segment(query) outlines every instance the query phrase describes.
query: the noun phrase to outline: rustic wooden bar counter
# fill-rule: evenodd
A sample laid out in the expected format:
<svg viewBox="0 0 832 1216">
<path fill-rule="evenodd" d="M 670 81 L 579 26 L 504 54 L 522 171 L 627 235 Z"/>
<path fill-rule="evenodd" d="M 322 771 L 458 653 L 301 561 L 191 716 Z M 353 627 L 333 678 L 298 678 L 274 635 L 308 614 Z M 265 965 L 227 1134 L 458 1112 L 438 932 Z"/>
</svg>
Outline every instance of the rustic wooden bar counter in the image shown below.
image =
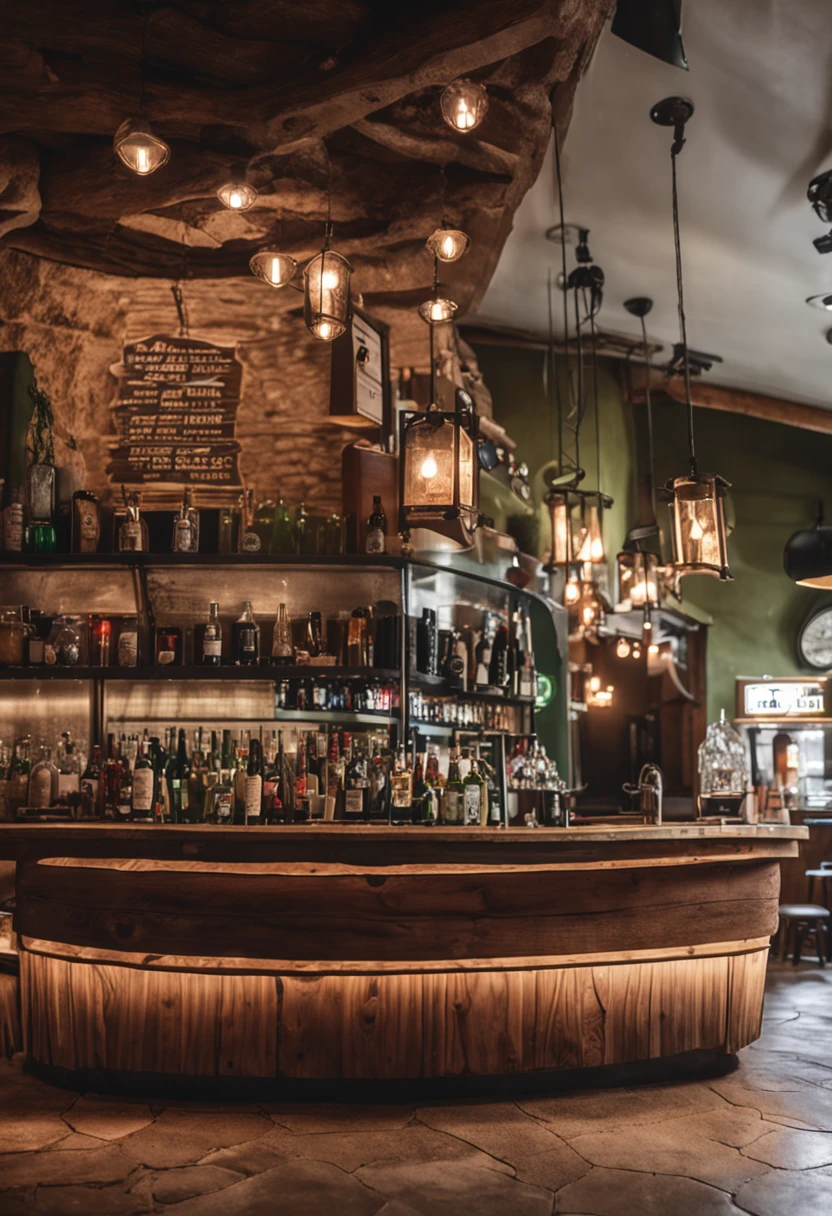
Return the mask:
<svg viewBox="0 0 832 1216">
<path fill-rule="evenodd" d="M 794 857 L 808 830 L 800 827 L 687 825 L 526 829 L 385 828 L 326 825 L 274 828 L 72 824 L 0 825 L 0 857 L 17 861 L 16 927 L 21 941 L 21 996 L 25 1049 L 30 1065 L 70 1084 L 153 1076 L 274 1079 L 277 1093 L 282 1079 L 417 1078 L 533 1072 L 640 1060 L 701 1048 L 730 1053 L 758 1037 L 769 936 L 776 928 L 780 859 Z"/>
</svg>

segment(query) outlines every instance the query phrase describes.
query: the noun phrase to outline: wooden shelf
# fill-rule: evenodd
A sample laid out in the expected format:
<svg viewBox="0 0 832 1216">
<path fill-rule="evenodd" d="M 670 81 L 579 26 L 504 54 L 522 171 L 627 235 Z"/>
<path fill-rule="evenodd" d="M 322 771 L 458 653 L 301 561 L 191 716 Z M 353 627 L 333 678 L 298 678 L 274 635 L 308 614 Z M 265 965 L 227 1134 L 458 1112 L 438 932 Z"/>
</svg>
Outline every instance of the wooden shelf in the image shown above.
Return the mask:
<svg viewBox="0 0 832 1216">
<path fill-rule="evenodd" d="M 463 691 L 448 684 L 443 677 L 427 675 L 423 673 L 415 673 L 408 678 L 408 689 L 439 696 L 446 696 L 461 700 L 481 701 L 500 704 L 523 706 L 534 704 L 535 699 L 531 697 L 509 697 L 495 688 Z"/>
<path fill-rule="evenodd" d="M 241 667 L 231 665 L 216 667 L 193 665 L 174 665 L 150 667 L 98 667 L 80 666 L 72 667 L 43 665 L 32 667 L 16 667 L 0 668 L 0 680 L 36 681 L 43 680 L 91 680 L 145 682 L 168 681 L 257 681 L 274 683 L 288 679 L 292 681 L 310 679 L 355 680 L 367 682 L 398 682 L 401 673 L 394 669 L 317 666 L 283 666 L 272 665 Z"/>
<path fill-rule="evenodd" d="M 58 569 L 80 567 L 90 568 L 119 566 L 132 567 L 199 567 L 212 566 L 235 567 L 353 567 L 369 569 L 383 567 L 400 569 L 408 563 L 405 558 L 389 555 L 345 554 L 339 555 L 318 555 L 174 553 L 107 553 L 87 554 L 65 553 L 24 553 L 0 552 L 0 566 L 15 566 L 21 568 L 49 568 Z"/>
</svg>

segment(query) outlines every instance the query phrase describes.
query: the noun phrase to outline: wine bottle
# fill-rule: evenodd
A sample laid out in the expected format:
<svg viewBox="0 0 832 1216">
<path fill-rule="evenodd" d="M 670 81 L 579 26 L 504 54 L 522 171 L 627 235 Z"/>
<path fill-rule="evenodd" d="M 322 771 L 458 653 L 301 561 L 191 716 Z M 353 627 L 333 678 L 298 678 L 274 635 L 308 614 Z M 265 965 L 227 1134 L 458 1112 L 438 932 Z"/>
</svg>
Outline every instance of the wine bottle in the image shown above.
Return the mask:
<svg viewBox="0 0 832 1216">
<path fill-rule="evenodd" d="M 366 553 L 371 554 L 385 554 L 385 546 L 387 521 L 382 505 L 381 495 L 373 495 L 373 508 L 367 522 Z"/>
<path fill-rule="evenodd" d="M 232 653 L 234 661 L 237 665 L 255 665 L 259 663 L 260 657 L 260 630 L 253 616 L 251 601 L 246 601 L 241 616 L 232 626 Z"/>
<path fill-rule="evenodd" d="M 350 755 L 345 767 L 345 786 L 344 815 L 346 820 L 354 822 L 368 820 L 368 810 L 369 785 L 366 758 L 362 752 L 357 739 L 352 739 Z"/>
<path fill-rule="evenodd" d="M 144 741 L 133 771 L 132 790 L 132 819 L 153 821 L 155 813 L 157 776 L 150 755 L 150 744 Z"/>
<path fill-rule="evenodd" d="M 448 776 L 443 795 L 443 822 L 452 825 L 460 825 L 464 823 L 464 786 L 460 776 L 458 753 L 456 749 L 451 749 L 449 757 L 449 765 Z"/>
<path fill-rule="evenodd" d="M 185 729 L 180 727 L 178 734 L 178 745 L 176 753 L 172 756 L 166 767 L 165 776 L 169 794 L 170 818 L 172 822 L 187 821 L 188 813 L 189 782 L 191 767 L 188 759 Z"/>
<path fill-rule="evenodd" d="M 507 626 L 501 622 L 496 629 L 492 644 L 490 658 L 488 666 L 488 685 L 495 688 L 505 688 L 508 680 L 508 655 L 509 643 Z"/>
<path fill-rule="evenodd" d="M 245 782 L 245 799 L 244 820 L 246 825 L 257 825 L 261 823 L 262 813 L 263 768 L 262 764 L 261 745 L 259 739 L 255 738 L 250 740 L 247 771 Z"/>
<path fill-rule="evenodd" d="M 202 651 L 202 660 L 204 665 L 219 666 L 222 660 L 222 630 L 219 618 L 219 604 L 212 601 L 209 606 L 209 617 L 204 629 Z"/>
<path fill-rule="evenodd" d="M 82 818 L 97 818 L 100 814 L 101 749 L 99 745 L 94 745 L 86 766 L 80 780 L 80 790 L 82 798 Z"/>
<path fill-rule="evenodd" d="M 291 626 L 287 614 L 286 603 L 280 603 L 275 621 L 272 648 L 272 660 L 280 665 L 288 665 L 292 663 L 293 657 L 293 651 L 291 635 Z"/>
<path fill-rule="evenodd" d="M 487 790 L 486 782 L 479 773 L 477 761 L 472 758 L 470 771 L 463 781 L 464 788 L 463 797 L 464 803 L 465 823 L 470 826 L 484 826 L 487 822 L 488 809 Z"/>
</svg>

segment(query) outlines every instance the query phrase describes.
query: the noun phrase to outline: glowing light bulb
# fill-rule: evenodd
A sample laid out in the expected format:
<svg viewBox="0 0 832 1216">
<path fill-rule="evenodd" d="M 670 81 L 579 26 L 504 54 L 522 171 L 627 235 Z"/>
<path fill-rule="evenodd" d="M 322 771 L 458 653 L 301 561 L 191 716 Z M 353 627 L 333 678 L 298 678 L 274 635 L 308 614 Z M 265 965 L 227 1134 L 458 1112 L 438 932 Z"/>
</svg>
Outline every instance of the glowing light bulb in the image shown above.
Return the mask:
<svg viewBox="0 0 832 1216">
<path fill-rule="evenodd" d="M 651 643 L 648 648 L 648 653 L 651 655 L 658 655 L 660 650 L 659 645 L 655 643 Z"/>
<path fill-rule="evenodd" d="M 148 149 L 140 146 L 137 150 L 137 172 L 143 175 L 150 173 L 150 159 Z"/>
<path fill-rule="evenodd" d="M 582 611 L 582 616 L 584 624 L 587 625 L 593 621 L 595 613 L 594 607 L 590 605 L 585 605 Z"/>
<path fill-rule="evenodd" d="M 442 243 L 442 250 L 444 255 L 449 258 L 454 254 L 456 246 L 452 237 L 445 237 Z"/>
<path fill-rule="evenodd" d="M 592 676 L 589 681 L 589 688 L 591 692 L 596 692 L 600 689 L 601 683 L 599 676 Z"/>
<path fill-rule="evenodd" d="M 275 257 L 270 260 L 270 265 L 268 273 L 269 280 L 274 284 L 280 283 L 283 275 L 283 268 L 281 260 Z"/>
<path fill-rule="evenodd" d="M 652 630 L 652 621 L 648 618 L 646 618 L 643 623 L 643 628 L 646 632 Z"/>
<path fill-rule="evenodd" d="M 616 647 L 616 655 L 620 658 L 625 658 L 629 656 L 630 652 L 630 645 L 626 638 L 620 638 Z"/>
<path fill-rule="evenodd" d="M 570 578 L 565 585 L 564 594 L 565 602 L 575 604 L 580 597 L 580 586 L 576 578 Z"/>
<path fill-rule="evenodd" d="M 442 305 L 438 302 L 433 302 L 430 309 L 431 320 L 436 321 L 440 321 L 443 319 L 444 311 Z"/>
<path fill-rule="evenodd" d="M 333 290 L 337 288 L 339 280 L 336 272 L 332 271 L 326 271 L 322 274 L 321 281 L 321 285 L 324 290 Z"/>
<path fill-rule="evenodd" d="M 440 104 L 444 119 L 451 127 L 460 132 L 469 132 L 479 124 L 485 115 L 488 105 L 488 95 L 484 86 L 466 79 L 460 79 L 447 86 L 442 93 Z"/>
<path fill-rule="evenodd" d="M 330 322 L 324 320 L 319 323 L 318 330 L 318 334 L 321 339 L 326 340 L 331 336 L 332 328 Z"/>
<path fill-rule="evenodd" d="M 590 559 L 597 562 L 603 559 L 604 555 L 603 543 L 600 537 L 597 536 L 592 539 L 590 547 Z"/>
<path fill-rule="evenodd" d="M 432 454 L 429 454 L 422 463 L 421 470 L 421 475 L 425 480 L 429 480 L 433 478 L 437 475 L 438 470 L 436 461 Z"/>
<path fill-rule="evenodd" d="M 690 531 L 690 536 L 691 540 L 699 541 L 703 539 L 704 535 L 704 532 L 697 518 L 694 516 Z"/>
<path fill-rule="evenodd" d="M 223 206 L 232 211 L 245 211 L 251 208 L 256 201 L 258 196 L 255 188 L 243 181 L 236 179 L 223 184 L 217 191 L 217 196 Z"/>
<path fill-rule="evenodd" d="M 229 207 L 232 209 L 238 209 L 242 206 L 243 198 L 239 191 L 233 190 L 229 196 Z"/>
<path fill-rule="evenodd" d="M 632 652 L 633 659 L 638 660 L 640 659 L 642 655 L 641 649 L 638 645 L 634 645 Z"/>
</svg>

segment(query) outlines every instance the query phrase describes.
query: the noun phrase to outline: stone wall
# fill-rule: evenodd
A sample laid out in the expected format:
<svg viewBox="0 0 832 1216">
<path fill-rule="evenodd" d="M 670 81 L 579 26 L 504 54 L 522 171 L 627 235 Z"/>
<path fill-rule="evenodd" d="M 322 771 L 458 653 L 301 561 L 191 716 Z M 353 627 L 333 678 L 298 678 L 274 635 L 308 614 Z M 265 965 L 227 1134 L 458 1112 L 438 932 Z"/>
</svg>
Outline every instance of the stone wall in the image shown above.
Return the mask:
<svg viewBox="0 0 832 1216">
<path fill-rule="evenodd" d="M 330 347 L 310 337 L 297 310 L 302 297 L 294 292 L 277 293 L 252 278 L 185 282 L 183 292 L 191 336 L 236 346 L 243 369 L 237 436 L 242 446 L 239 468 L 257 496 L 274 496 L 278 490 L 292 504 L 303 499 L 315 513 L 340 509 L 340 455 L 352 433 L 328 424 Z M 0 251 L 0 277 L 5 285 L 0 302 L 0 350 L 25 352 L 33 363 L 38 380 L 54 401 L 58 436 L 56 462 L 76 461 L 84 485 L 106 496 L 111 490 L 105 469 L 109 459 L 108 442 L 114 435 L 109 408 L 115 403 L 116 381 L 108 369 L 120 360 L 124 342 L 159 332 L 179 333 L 179 321 L 169 281 L 120 277 L 66 266 L 10 250 Z M 67 448 L 67 439 L 78 447 L 75 453 Z"/>
</svg>

